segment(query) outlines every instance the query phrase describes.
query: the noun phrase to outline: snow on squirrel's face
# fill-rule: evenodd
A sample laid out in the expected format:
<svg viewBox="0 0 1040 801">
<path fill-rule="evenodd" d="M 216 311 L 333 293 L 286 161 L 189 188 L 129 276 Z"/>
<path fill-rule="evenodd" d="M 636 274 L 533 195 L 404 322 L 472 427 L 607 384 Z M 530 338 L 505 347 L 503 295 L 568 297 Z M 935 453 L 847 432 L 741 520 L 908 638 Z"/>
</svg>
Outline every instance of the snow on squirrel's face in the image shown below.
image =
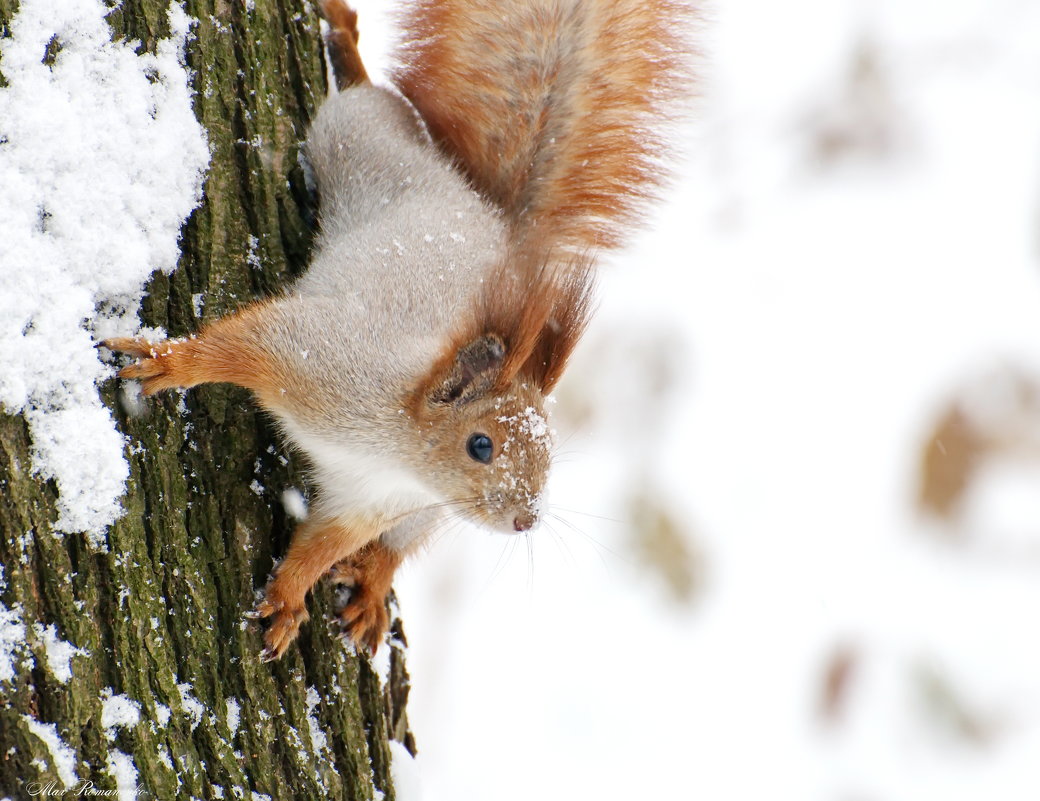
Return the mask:
<svg viewBox="0 0 1040 801">
<path fill-rule="evenodd" d="M 553 436 L 545 418 L 544 399 L 539 390 L 517 381 L 502 395 L 480 398 L 439 410 L 428 420 L 419 422 L 428 484 L 445 500 L 448 516 L 463 516 L 496 530 L 511 533 L 530 530 L 539 522 L 544 487 L 550 465 Z"/>
</svg>

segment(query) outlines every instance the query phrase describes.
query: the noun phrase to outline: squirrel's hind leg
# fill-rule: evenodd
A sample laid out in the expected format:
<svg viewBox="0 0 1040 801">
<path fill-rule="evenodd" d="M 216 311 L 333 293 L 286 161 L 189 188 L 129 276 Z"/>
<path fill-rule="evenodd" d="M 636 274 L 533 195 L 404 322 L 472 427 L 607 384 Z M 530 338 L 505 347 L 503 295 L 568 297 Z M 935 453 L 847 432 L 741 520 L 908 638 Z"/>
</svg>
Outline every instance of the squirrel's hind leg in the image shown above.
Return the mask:
<svg viewBox="0 0 1040 801">
<path fill-rule="evenodd" d="M 336 80 L 338 90 L 342 91 L 347 88 L 370 82 L 357 46 L 359 35 L 357 25 L 357 13 L 343 0 L 322 0 L 321 6 L 323 15 L 330 25 L 331 30 L 326 39 L 327 50 Z"/>
</svg>

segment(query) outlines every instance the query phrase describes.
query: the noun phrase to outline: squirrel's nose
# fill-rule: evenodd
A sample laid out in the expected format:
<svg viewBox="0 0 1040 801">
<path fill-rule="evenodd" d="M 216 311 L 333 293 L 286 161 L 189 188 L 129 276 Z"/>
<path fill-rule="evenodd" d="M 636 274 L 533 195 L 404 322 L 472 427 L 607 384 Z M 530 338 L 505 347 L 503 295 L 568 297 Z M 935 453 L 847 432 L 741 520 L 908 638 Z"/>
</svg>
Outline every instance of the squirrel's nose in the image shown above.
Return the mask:
<svg viewBox="0 0 1040 801">
<path fill-rule="evenodd" d="M 518 532 L 526 531 L 531 529 L 537 521 L 537 517 L 533 514 L 529 513 L 525 513 L 515 517 L 513 523 L 514 530 Z"/>
</svg>

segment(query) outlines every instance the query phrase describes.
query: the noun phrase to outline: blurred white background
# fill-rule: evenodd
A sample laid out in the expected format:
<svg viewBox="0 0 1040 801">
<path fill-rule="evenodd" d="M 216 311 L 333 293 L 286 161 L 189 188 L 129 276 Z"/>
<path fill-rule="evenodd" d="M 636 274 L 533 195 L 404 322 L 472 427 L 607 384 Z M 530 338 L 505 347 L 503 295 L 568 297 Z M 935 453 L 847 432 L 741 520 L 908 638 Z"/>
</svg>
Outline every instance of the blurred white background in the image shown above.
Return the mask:
<svg viewBox="0 0 1040 801">
<path fill-rule="evenodd" d="M 397 585 L 410 644 L 411 710 L 426 801 L 687 798 L 852 801 L 1040 798 L 1040 184 L 1040 2 L 1036 0 L 733 0 L 708 7 L 696 37 L 701 49 L 700 96 L 681 138 L 686 164 L 648 231 L 602 271 L 600 311 L 559 391 L 554 421 L 562 442 L 550 498 L 557 516 L 525 539 L 459 529 L 403 570 Z M 363 52 L 374 73 L 386 64 L 386 3 L 358 0 Z"/>
</svg>

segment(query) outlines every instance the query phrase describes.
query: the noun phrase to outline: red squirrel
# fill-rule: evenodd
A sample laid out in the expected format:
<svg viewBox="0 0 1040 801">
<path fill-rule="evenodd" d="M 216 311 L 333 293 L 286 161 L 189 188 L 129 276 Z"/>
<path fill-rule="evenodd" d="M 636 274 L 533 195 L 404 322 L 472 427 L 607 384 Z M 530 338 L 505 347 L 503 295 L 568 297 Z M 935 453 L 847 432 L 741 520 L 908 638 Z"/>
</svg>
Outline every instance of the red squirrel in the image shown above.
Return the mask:
<svg viewBox="0 0 1040 801">
<path fill-rule="evenodd" d="M 322 0 L 322 11 L 330 26 L 326 45 L 338 88 L 315 116 L 304 150 L 318 184 L 319 234 L 309 271 L 280 295 L 255 302 L 184 339 L 153 343 L 137 339 L 108 339 L 106 347 L 139 358 L 119 375 L 141 381 L 144 394 L 224 381 L 248 388 L 309 465 L 315 498 L 253 614 L 269 620 L 263 658 L 280 658 L 308 616 L 304 598 L 325 573 L 354 587 L 339 619 L 349 639 L 374 651 L 388 631 L 386 600 L 396 567 L 446 515 L 458 514 L 502 532 L 525 532 L 537 524 L 552 451 L 544 404 L 589 320 L 593 262 L 598 252 L 624 244 L 663 177 L 664 128 L 688 86 L 684 31 L 690 8 L 677 0 L 423 0 L 405 11 L 393 91 L 371 84 L 357 49 L 357 14 L 342 0 Z"/>
</svg>

